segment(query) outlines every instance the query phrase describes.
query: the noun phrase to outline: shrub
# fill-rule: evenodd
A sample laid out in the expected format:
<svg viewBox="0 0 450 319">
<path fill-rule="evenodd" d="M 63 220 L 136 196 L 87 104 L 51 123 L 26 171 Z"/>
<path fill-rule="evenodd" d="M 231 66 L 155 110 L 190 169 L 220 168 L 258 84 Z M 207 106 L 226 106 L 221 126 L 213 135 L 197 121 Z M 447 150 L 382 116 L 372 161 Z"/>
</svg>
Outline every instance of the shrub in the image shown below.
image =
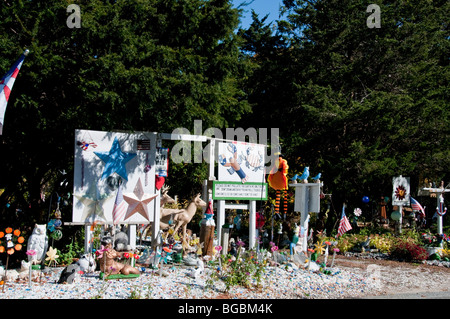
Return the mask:
<svg viewBox="0 0 450 319">
<path fill-rule="evenodd" d="M 411 240 L 400 238 L 394 242 L 390 252 L 390 257 L 398 259 L 408 261 L 422 261 L 428 259 L 428 254 L 426 250 L 422 247 L 418 245 Z"/>
<path fill-rule="evenodd" d="M 374 247 L 380 251 L 382 253 L 389 253 L 391 249 L 393 240 L 391 236 L 388 234 L 384 235 L 380 235 L 376 234 L 377 235 L 372 236 L 370 241 L 370 245 Z"/>
</svg>

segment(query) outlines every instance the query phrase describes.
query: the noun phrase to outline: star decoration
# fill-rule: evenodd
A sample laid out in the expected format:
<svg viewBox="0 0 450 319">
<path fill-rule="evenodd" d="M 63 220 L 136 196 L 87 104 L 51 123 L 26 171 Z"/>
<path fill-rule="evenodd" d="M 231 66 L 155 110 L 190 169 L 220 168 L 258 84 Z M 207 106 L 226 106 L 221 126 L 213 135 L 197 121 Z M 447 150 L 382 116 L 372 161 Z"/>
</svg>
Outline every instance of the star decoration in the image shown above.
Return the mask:
<svg viewBox="0 0 450 319">
<path fill-rule="evenodd" d="M 105 202 L 113 197 L 112 195 L 100 195 L 95 182 L 89 187 L 89 188 L 86 194 L 82 196 L 78 195 L 74 196 L 85 206 L 83 212 L 81 220 L 87 222 L 92 215 L 92 222 L 97 221 L 97 217 L 106 221 L 106 219 L 104 215 L 104 211 L 103 206 Z"/>
<path fill-rule="evenodd" d="M 137 153 L 126 153 L 122 151 L 117 137 L 114 140 L 110 150 L 107 152 L 94 152 L 101 160 L 105 162 L 105 167 L 102 174 L 102 179 L 106 178 L 115 172 L 126 180 L 128 180 L 125 164 L 129 161 L 135 157 Z"/>
<path fill-rule="evenodd" d="M 150 194 L 145 194 L 143 189 L 141 179 L 140 181 L 140 177 L 138 181 L 132 194 L 123 194 L 123 198 L 129 205 L 126 214 L 124 218 L 125 220 L 130 217 L 137 213 L 141 214 L 144 217 L 148 220 L 150 220 L 147 206 L 152 200 L 158 196 L 158 194 L 148 195 Z"/>
</svg>

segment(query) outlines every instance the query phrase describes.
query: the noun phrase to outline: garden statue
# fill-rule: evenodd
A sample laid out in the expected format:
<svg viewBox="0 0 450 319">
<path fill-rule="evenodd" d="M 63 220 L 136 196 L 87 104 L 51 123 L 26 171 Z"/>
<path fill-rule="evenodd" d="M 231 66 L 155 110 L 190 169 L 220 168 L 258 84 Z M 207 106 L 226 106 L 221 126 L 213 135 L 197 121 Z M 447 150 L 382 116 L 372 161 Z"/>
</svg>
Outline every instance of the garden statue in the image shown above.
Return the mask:
<svg viewBox="0 0 450 319">
<path fill-rule="evenodd" d="M 60 284 L 71 284 L 75 281 L 77 276 L 79 276 L 80 267 L 77 263 L 73 263 L 64 268 L 57 283 Z"/>
<path fill-rule="evenodd" d="M 175 225 L 174 233 L 175 235 L 181 226 L 183 229 L 183 242 L 186 241 L 186 231 L 187 225 L 192 219 L 196 212 L 199 207 L 206 207 L 207 205 L 200 197 L 200 193 L 193 198 L 189 204 L 185 209 L 181 209 L 177 214 L 173 215 L 173 221 Z M 161 218 L 160 225 L 161 229 L 169 227 L 169 221 L 171 216 L 169 215 Z"/>
<path fill-rule="evenodd" d="M 35 227 L 28 241 L 27 249 L 28 251 L 35 250 L 36 254 L 28 256 L 28 260 L 32 262 L 32 264 L 37 264 L 45 259 L 45 255 L 47 251 L 48 245 L 48 237 L 46 233 L 46 224 L 35 224 Z"/>
<path fill-rule="evenodd" d="M 274 154 L 279 156 L 277 160 L 276 160 L 274 165 L 271 170 L 268 177 L 268 182 L 270 187 L 276 190 L 275 215 L 279 215 L 279 210 L 281 194 L 283 196 L 284 219 L 286 219 L 287 207 L 288 207 L 287 198 L 288 181 L 287 179 L 288 169 L 289 167 L 287 161 L 283 159 L 283 155 L 279 152 Z"/>
<path fill-rule="evenodd" d="M 96 267 L 96 262 L 94 256 L 91 254 L 85 254 L 81 256 L 76 263 L 80 268 L 80 270 L 84 272 L 85 273 L 92 273 L 95 271 Z"/>
<path fill-rule="evenodd" d="M 121 274 L 125 275 L 134 274 L 140 274 L 138 269 L 130 265 L 121 263 L 114 260 L 122 256 L 122 254 L 113 249 L 111 243 L 107 243 L 101 250 L 96 251 L 100 269 L 102 272 L 108 275 Z"/>
</svg>

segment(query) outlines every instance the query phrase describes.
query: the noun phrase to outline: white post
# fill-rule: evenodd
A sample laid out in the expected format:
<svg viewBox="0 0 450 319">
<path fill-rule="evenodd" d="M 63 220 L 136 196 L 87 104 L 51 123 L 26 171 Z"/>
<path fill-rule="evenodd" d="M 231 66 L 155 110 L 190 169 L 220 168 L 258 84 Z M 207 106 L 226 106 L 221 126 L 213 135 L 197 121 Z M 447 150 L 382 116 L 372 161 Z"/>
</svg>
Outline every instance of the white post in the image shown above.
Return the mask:
<svg viewBox="0 0 450 319">
<path fill-rule="evenodd" d="M 154 213 L 152 225 L 152 235 L 151 237 L 152 241 L 150 242 L 156 242 L 157 237 L 159 233 L 160 227 L 160 205 L 161 197 L 160 190 L 157 190 L 158 196 L 152 201 L 154 206 Z"/>
<path fill-rule="evenodd" d="M 439 234 L 443 234 L 443 216 L 442 216 L 444 208 L 444 200 L 443 193 L 440 193 L 438 197 L 437 195 L 437 209 L 439 212 L 437 215 L 437 233 Z"/>
<path fill-rule="evenodd" d="M 130 248 L 133 250 L 136 248 L 136 231 L 137 229 L 136 224 L 129 224 L 128 227 L 128 235 Z"/>
<path fill-rule="evenodd" d="M 256 237 L 256 201 L 252 200 L 251 202 L 250 200 L 250 205 L 249 224 L 249 249 L 253 249 L 255 247 Z"/>
<path fill-rule="evenodd" d="M 90 253 L 92 252 L 92 248 L 91 244 L 93 236 L 93 233 L 90 231 L 91 225 L 87 224 L 85 224 L 85 254 Z"/>
<path fill-rule="evenodd" d="M 218 200 L 217 203 L 217 227 L 216 225 L 217 235 L 217 236 L 219 243 L 222 237 L 222 227 L 225 223 L 225 200 Z"/>
<path fill-rule="evenodd" d="M 399 205 L 399 211 L 400 215 L 399 224 L 399 234 L 403 233 L 402 232 L 402 209 L 403 205 Z"/>
</svg>

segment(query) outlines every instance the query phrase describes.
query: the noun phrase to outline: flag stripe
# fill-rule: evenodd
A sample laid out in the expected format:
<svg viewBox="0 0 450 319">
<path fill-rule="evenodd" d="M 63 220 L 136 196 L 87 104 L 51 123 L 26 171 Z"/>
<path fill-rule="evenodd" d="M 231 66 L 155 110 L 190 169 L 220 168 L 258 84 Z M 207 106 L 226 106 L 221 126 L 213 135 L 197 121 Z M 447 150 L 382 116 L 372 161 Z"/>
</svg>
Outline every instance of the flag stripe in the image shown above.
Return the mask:
<svg viewBox="0 0 450 319">
<path fill-rule="evenodd" d="M 342 213 L 340 223 L 339 225 L 337 237 L 352 229 L 352 228 L 345 214 L 345 206 L 344 204 L 342 211 Z"/>
<path fill-rule="evenodd" d="M 116 224 L 123 220 L 126 210 L 126 203 L 124 202 L 122 190 L 122 184 L 120 184 L 118 188 L 118 189 L 112 215 L 113 215 L 113 223 Z"/>
<path fill-rule="evenodd" d="M 414 212 L 415 211 L 419 211 L 420 213 L 420 215 L 425 216 L 425 212 L 424 209 L 418 201 L 411 197 L 410 198 L 411 202 L 411 206 Z"/>
<path fill-rule="evenodd" d="M 28 50 L 26 50 L 13 65 L 10 69 L 0 80 L 0 135 L 2 134 L 2 130 L 4 122 L 4 118 L 8 101 L 9 101 L 10 94 L 16 78 L 22 65 L 26 55 L 28 54 Z"/>
</svg>

